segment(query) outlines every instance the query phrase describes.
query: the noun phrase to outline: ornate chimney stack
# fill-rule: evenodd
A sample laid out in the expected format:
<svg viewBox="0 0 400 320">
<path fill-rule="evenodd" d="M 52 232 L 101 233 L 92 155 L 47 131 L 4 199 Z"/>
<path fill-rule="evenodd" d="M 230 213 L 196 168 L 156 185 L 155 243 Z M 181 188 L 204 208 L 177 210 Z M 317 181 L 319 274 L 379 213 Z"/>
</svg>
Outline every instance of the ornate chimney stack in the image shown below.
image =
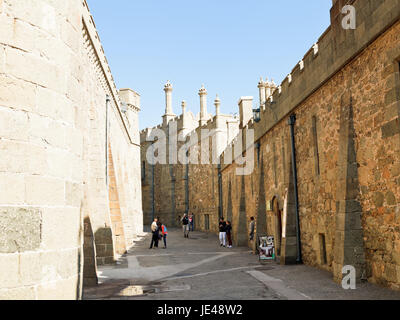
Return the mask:
<svg viewBox="0 0 400 320">
<path fill-rule="evenodd" d="M 219 98 L 218 93 L 214 102 L 216 111 L 216 116 L 219 116 L 220 114 L 220 106 L 221 102 Z"/>
<path fill-rule="evenodd" d="M 268 79 L 266 79 L 267 82 L 264 82 L 262 77 L 261 76 L 260 81 L 258 84 L 259 92 L 260 106 L 264 105 L 266 101 L 266 87 L 267 85 Z"/>
<path fill-rule="evenodd" d="M 170 121 L 176 117 L 177 116 L 173 113 L 172 102 L 172 93 L 173 89 L 172 85 L 169 80 L 168 80 L 165 86 L 164 87 L 166 102 L 166 106 L 165 113 L 163 117 L 163 121 L 164 125 L 167 125 L 169 122 Z"/>
<path fill-rule="evenodd" d="M 187 104 L 185 100 L 183 100 L 181 105 L 182 107 L 182 115 L 185 115 L 186 111 L 186 108 Z"/>
<path fill-rule="evenodd" d="M 204 83 L 199 91 L 200 101 L 200 126 L 203 126 L 205 123 L 206 125 L 208 115 L 207 110 L 207 91 L 204 86 Z"/>
</svg>

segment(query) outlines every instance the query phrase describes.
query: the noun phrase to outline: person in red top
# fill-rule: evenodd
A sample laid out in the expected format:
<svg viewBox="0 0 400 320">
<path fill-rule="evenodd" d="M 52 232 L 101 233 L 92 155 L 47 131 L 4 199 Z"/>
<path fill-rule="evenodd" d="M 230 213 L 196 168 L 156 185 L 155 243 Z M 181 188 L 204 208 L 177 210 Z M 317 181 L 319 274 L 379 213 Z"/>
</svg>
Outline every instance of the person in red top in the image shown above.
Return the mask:
<svg viewBox="0 0 400 320">
<path fill-rule="evenodd" d="M 167 227 L 163 224 L 162 223 L 161 230 L 164 243 L 164 249 L 167 249 L 167 236 L 168 234 Z"/>
</svg>

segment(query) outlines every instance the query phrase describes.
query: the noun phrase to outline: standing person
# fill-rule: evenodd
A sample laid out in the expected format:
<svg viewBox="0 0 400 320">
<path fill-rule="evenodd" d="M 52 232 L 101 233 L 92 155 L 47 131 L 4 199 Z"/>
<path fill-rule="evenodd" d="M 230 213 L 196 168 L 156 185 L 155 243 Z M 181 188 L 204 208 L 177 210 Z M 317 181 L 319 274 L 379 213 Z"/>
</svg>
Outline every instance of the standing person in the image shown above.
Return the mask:
<svg viewBox="0 0 400 320">
<path fill-rule="evenodd" d="M 251 217 L 250 220 L 249 228 L 250 232 L 249 237 L 250 235 L 250 241 L 252 241 L 253 252 L 251 253 L 256 254 L 256 249 L 254 240 L 255 226 L 255 221 L 254 217 Z"/>
<path fill-rule="evenodd" d="M 185 238 L 189 238 L 189 219 L 187 213 L 186 212 L 181 220 L 182 224 L 182 225 L 184 236 Z"/>
<path fill-rule="evenodd" d="M 220 244 L 221 246 L 226 247 L 226 222 L 225 222 L 223 217 L 220 218 L 219 227 L 219 236 Z"/>
<path fill-rule="evenodd" d="M 194 218 L 193 214 L 190 214 L 189 217 L 189 231 L 194 231 Z"/>
<path fill-rule="evenodd" d="M 152 238 L 150 248 L 151 249 L 153 248 L 153 244 L 155 248 L 158 248 L 159 236 L 158 219 L 159 218 L 155 218 L 151 226 L 152 236 Z"/>
<path fill-rule="evenodd" d="M 230 221 L 227 221 L 226 228 L 226 234 L 228 242 L 228 248 L 232 248 L 232 237 L 231 233 L 232 229 L 232 226 Z"/>
<path fill-rule="evenodd" d="M 250 219 L 250 223 L 249 228 L 250 232 L 249 237 L 250 235 L 250 241 L 253 241 L 254 239 L 255 225 L 255 221 L 254 217 L 251 217 Z"/>
<path fill-rule="evenodd" d="M 164 249 L 167 249 L 167 238 L 168 232 L 167 228 L 163 223 L 161 226 L 161 230 L 164 243 Z"/>
</svg>

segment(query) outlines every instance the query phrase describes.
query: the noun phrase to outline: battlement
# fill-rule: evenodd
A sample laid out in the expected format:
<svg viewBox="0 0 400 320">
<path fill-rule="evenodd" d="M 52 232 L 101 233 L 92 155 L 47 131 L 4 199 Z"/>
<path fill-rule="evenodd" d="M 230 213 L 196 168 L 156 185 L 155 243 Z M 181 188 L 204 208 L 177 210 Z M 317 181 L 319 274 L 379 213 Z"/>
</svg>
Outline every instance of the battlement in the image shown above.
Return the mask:
<svg viewBox="0 0 400 320">
<path fill-rule="evenodd" d="M 269 100 L 260 109 L 261 120 L 257 123 L 253 122 L 249 126 L 255 129 L 255 139 L 258 140 L 280 121 L 292 112 L 310 96 L 360 53 L 380 35 L 398 20 L 400 16 L 400 2 L 388 0 L 382 1 L 373 1 L 367 6 L 360 0 L 347 1 L 339 0 L 334 2 L 331 12 L 331 24 L 314 45 L 308 50 L 304 56 L 295 66 L 289 74 L 272 94 Z M 355 30 L 350 29 L 346 30 L 341 26 L 344 15 L 340 11 L 345 4 L 352 4 L 356 10 L 357 26 Z"/>
<path fill-rule="evenodd" d="M 253 118 L 244 128 L 255 129 L 255 140 L 256 142 L 277 124 L 290 114 L 300 105 L 376 39 L 396 22 L 400 19 L 400 2 L 388 0 L 382 1 L 373 1 L 367 6 L 360 0 L 335 0 L 331 12 L 331 24 L 314 45 L 308 50 L 304 56 L 294 67 L 291 72 L 273 92 L 265 104 L 260 106 L 260 122 L 255 122 Z M 354 5 L 356 12 L 357 26 L 355 30 L 343 28 L 341 24 L 344 16 L 340 10 L 347 4 Z M 237 136 L 223 153 L 222 158 L 234 151 L 234 144 L 237 140 Z"/>
</svg>

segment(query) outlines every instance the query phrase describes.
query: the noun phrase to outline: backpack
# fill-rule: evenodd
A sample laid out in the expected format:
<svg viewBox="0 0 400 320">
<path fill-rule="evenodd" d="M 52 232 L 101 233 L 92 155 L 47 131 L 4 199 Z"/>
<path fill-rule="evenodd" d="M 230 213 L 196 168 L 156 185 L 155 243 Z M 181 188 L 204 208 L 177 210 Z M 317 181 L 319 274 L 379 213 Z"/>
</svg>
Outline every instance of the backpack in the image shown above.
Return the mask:
<svg viewBox="0 0 400 320">
<path fill-rule="evenodd" d="M 189 221 L 187 217 L 183 218 L 182 222 L 184 226 L 185 225 L 188 225 Z"/>
</svg>

